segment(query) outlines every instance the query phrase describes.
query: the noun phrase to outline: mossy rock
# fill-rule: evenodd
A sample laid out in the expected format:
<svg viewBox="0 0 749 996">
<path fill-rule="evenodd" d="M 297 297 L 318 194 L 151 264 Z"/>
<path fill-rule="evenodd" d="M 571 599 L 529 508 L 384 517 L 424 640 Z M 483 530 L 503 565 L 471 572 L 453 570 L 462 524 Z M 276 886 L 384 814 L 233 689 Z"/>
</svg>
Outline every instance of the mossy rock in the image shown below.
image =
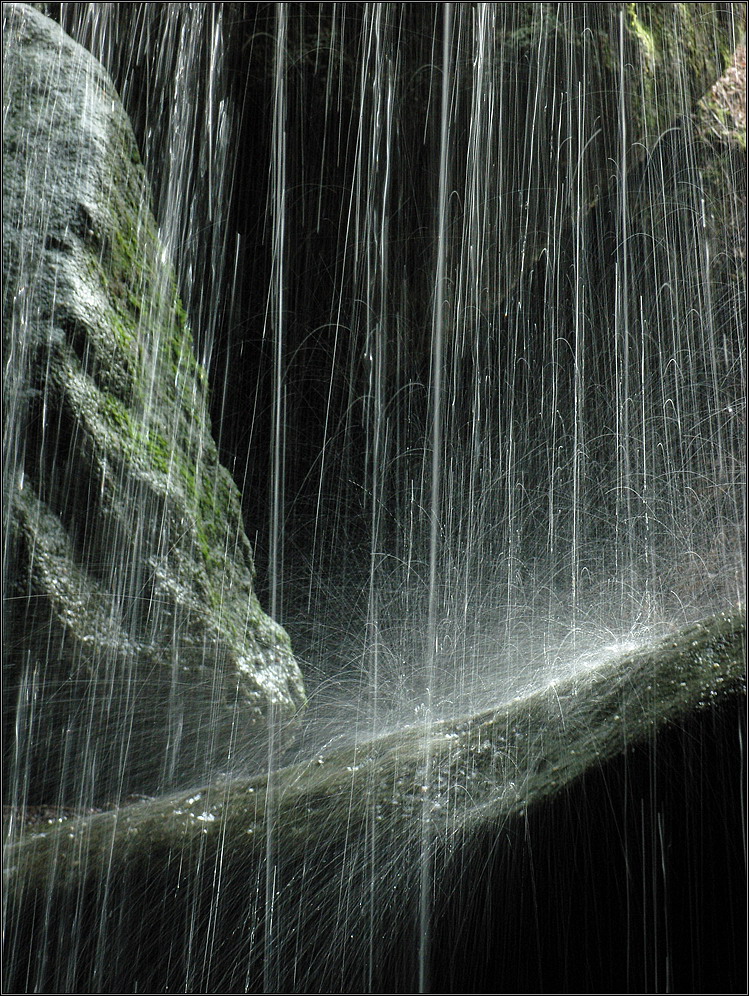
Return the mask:
<svg viewBox="0 0 749 996">
<path fill-rule="evenodd" d="M 192 338 L 150 206 L 150 193 L 129 121 L 101 64 L 28 4 L 5 4 L 4 8 L 5 136 L 4 173 L 4 343 L 7 364 L 4 498 L 7 513 L 6 716 L 15 726 L 17 739 L 9 744 L 10 783 L 31 798 L 97 798 L 134 790 L 154 790 L 229 762 L 237 752 L 266 746 L 262 732 L 269 708 L 280 723 L 291 721 L 305 702 L 302 680 L 285 631 L 262 612 L 253 589 L 253 557 L 242 521 L 239 493 L 230 475 L 219 463 L 208 417 L 205 372 L 196 359 Z"/>
</svg>

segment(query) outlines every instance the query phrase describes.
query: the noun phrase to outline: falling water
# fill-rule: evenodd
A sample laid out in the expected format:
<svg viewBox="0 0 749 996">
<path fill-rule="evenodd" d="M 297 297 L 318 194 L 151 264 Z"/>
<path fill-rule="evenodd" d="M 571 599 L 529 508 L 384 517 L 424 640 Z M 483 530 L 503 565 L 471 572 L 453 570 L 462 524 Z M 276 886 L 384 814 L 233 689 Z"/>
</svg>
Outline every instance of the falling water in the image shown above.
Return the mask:
<svg viewBox="0 0 749 996">
<path fill-rule="evenodd" d="M 110 70 L 130 115 L 155 194 L 157 220 L 210 378 L 213 425 L 221 456 L 243 493 L 245 523 L 256 552 L 261 600 L 290 633 L 311 698 L 297 757 L 413 724 L 424 734 L 424 791 L 431 785 L 429 734 L 434 721 L 488 707 L 549 683 L 604 646 L 665 631 L 743 601 L 745 358 L 741 189 L 735 160 L 706 163 L 690 52 L 664 49 L 669 71 L 655 72 L 654 34 L 631 4 L 42 4 Z M 362 868 L 323 890 L 320 907 L 339 932 L 340 979 L 357 951 L 366 949 L 363 985 L 374 985 L 383 871 L 412 853 L 385 854 L 373 801 L 364 841 L 349 843 Z M 264 894 L 264 992 L 277 991 L 294 974 L 279 963 L 292 907 L 278 899 L 272 771 L 282 762 L 271 721 L 267 757 L 269 792 L 264 881 L 251 886 Z M 420 846 L 402 881 L 418 898 L 418 991 L 439 991 L 429 972 L 433 863 L 431 799 L 427 792 L 418 818 Z M 701 57 L 708 86 L 725 71 L 717 40 Z M 666 29 L 675 30 L 682 4 L 664 4 Z M 360 903 L 362 937 L 346 934 Z M 201 951 L 184 954 L 199 978 Z M 732 48 L 744 29 L 731 21 Z"/>
<path fill-rule="evenodd" d="M 324 22 L 291 15 L 286 86 L 284 408 L 284 587 L 278 608 L 286 621 L 299 617 L 296 646 L 312 667 L 336 654 L 348 675 L 358 661 L 363 697 L 356 695 L 357 724 L 379 723 L 401 689 L 406 710 L 465 707 L 483 683 L 524 683 L 528 660 L 552 647 L 583 648 L 587 640 L 680 620 L 743 597 L 740 435 L 744 392 L 740 292 L 712 301 L 707 229 L 739 214 L 728 189 L 717 203 L 695 154 L 688 90 L 652 94 L 633 78 L 627 15 L 566 6 L 555 16 L 543 7 L 528 26 L 512 5 L 459 5 L 449 28 L 449 5 L 402 12 L 367 4 L 350 17 L 333 7 Z M 261 493 L 263 474 L 250 450 L 260 430 L 253 425 L 230 450 L 252 493 Z M 270 349 L 253 346 L 262 381 L 277 388 L 262 404 L 274 412 L 279 388 Z M 610 70 L 577 37 L 604 29 L 608 32 Z M 263 312 L 263 292 L 244 287 L 238 325 Z M 322 136 L 307 118 L 313 106 L 323 117 Z M 307 579 L 308 601 L 300 604 L 298 574 Z M 277 527 L 258 543 L 273 550 Z M 335 620 L 353 620 L 351 640 Z M 603 72 L 611 92 L 597 88 Z"/>
</svg>

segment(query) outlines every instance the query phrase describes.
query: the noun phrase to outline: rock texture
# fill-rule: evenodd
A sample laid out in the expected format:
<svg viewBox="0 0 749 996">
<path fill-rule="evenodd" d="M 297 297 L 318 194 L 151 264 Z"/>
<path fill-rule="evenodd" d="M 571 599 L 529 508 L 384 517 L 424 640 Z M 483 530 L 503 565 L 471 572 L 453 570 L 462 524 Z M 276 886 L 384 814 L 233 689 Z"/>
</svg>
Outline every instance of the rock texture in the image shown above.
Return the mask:
<svg viewBox="0 0 749 996">
<path fill-rule="evenodd" d="M 627 171 L 642 160 L 677 120 L 690 113 L 691 106 L 722 73 L 730 57 L 734 26 L 740 14 L 725 4 L 703 9 L 690 5 L 651 3 L 554 4 L 510 4 L 498 48 L 501 73 L 511 95 L 508 121 L 502 123 L 499 149 L 503 149 L 501 210 L 497 214 L 498 252 L 506 252 L 509 244 L 514 264 L 507 268 L 504 296 L 516 296 L 522 275 L 554 252 L 561 227 L 580 228 L 592 208 L 618 185 L 617 168 Z M 523 154 L 518 156 L 515 142 L 501 142 L 506 134 L 519 136 Z M 562 113 L 575 123 L 569 134 L 560 123 Z"/>
<path fill-rule="evenodd" d="M 407 963 L 420 950 L 420 875 L 426 868 L 436 909 L 458 889 L 465 889 L 469 937 L 454 924 L 434 960 L 457 958 L 464 971 L 452 991 L 463 992 L 477 967 L 460 952 L 480 929 L 488 941 L 473 957 L 506 957 L 505 972 L 515 964 L 509 938 L 523 932 L 523 901 L 528 902 L 529 879 L 495 895 L 497 910 L 477 916 L 488 870 L 486 840 L 479 868 L 469 866 L 485 832 L 492 852 L 511 865 L 528 860 L 541 895 L 558 865 L 584 875 L 597 845 L 606 851 L 592 878 L 615 862 L 635 903 L 639 849 L 650 850 L 643 824 L 646 805 L 656 810 L 658 831 L 671 880 L 674 848 L 685 835 L 684 820 L 664 805 L 662 783 L 685 783 L 695 838 L 713 814 L 703 810 L 695 785 L 707 775 L 709 744 L 719 743 L 730 799 L 713 784 L 711 806 L 721 832 L 710 860 L 717 871 L 727 845 L 744 861 L 735 784 L 725 770 L 741 764 L 738 717 L 744 707 L 745 612 L 739 608 L 636 648 L 578 666 L 575 673 L 533 693 L 472 716 L 412 727 L 335 751 L 326 749 L 309 760 L 254 779 L 219 780 L 209 786 L 78 820 L 54 819 L 35 826 L 8 850 L 7 982 L 32 981 L 34 991 L 54 991 L 66 980 L 66 992 L 414 992 L 416 966 Z M 566 919 L 557 917 L 529 959 L 547 958 L 561 980 L 570 948 Z M 586 826 L 621 802 L 625 809 L 597 842 L 586 837 Z M 609 960 L 611 947 L 597 951 L 596 931 L 580 931 L 585 959 Z M 543 837 L 561 834 L 566 819 L 574 828 L 557 861 Z M 624 776 L 611 769 L 587 799 L 584 780 L 616 761 Z M 612 946 L 629 957 L 626 971 L 638 971 L 625 930 Z M 622 842 L 627 805 L 633 810 L 636 832 Z M 267 892 L 268 859 L 273 862 L 274 894 Z M 595 909 L 606 897 L 598 891 L 584 900 Z M 668 922 L 672 945 L 679 926 L 672 916 Z M 71 940 L 67 924 L 86 924 Z M 57 914 L 51 926 L 46 911 L 51 902 Z M 526 940 L 516 967 L 529 958 Z M 740 925 L 725 919 L 722 926 L 729 933 Z M 517 991 L 558 991 L 552 986 Z M 636 757 L 645 744 L 644 764 Z M 612 905 L 628 906 L 618 895 Z M 729 880 L 718 885 L 728 895 Z"/>
<path fill-rule="evenodd" d="M 280 721 L 292 718 L 305 701 L 302 680 L 285 632 L 263 612 L 253 591 L 253 555 L 243 527 L 238 490 L 218 459 L 206 412 L 206 382 L 151 211 L 148 186 L 131 128 L 110 79 L 99 63 L 50 20 L 26 4 L 3 4 L 4 98 L 3 328 L 5 360 L 4 506 L 6 591 L 5 716 L 17 735 L 9 740 L 7 784 L 20 799 L 92 800 L 132 791 L 154 791 L 227 762 L 259 737 L 269 709 Z"/>
</svg>

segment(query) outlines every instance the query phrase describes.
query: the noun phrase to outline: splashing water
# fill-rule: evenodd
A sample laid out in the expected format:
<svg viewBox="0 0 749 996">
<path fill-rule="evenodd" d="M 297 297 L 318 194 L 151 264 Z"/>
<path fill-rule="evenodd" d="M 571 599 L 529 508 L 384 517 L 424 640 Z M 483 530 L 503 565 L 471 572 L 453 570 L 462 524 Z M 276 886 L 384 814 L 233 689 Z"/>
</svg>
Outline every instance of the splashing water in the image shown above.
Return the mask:
<svg viewBox="0 0 749 996">
<path fill-rule="evenodd" d="M 674 55 L 673 92 L 651 94 L 631 50 L 629 14 L 568 8 L 553 17 L 543 8 L 527 24 L 513 5 L 477 4 L 396 11 L 367 4 L 350 17 L 333 8 L 328 21 L 289 15 L 287 67 L 264 92 L 285 119 L 284 164 L 272 163 L 265 195 L 276 245 L 267 284 L 242 286 L 234 296 L 236 324 L 248 337 L 215 365 L 219 384 L 260 372 L 251 425 L 217 410 L 228 458 L 244 482 L 248 510 L 269 563 L 269 592 L 313 678 L 360 679 L 355 708 L 362 731 L 393 707 L 393 691 L 405 692 L 406 711 L 440 709 L 432 693 L 466 707 L 478 685 L 526 683 L 526 661 L 584 649 L 588 641 L 679 622 L 743 599 L 743 514 L 741 508 L 744 370 L 741 284 L 715 285 L 710 231 L 735 232 L 740 210 L 734 185 L 716 190 L 700 156 L 683 64 Z M 605 30 L 609 65 L 585 37 Z M 249 240 L 236 251 L 257 267 Z"/>
<path fill-rule="evenodd" d="M 636 4 L 138 4 L 64 3 L 45 5 L 110 71 L 131 117 L 155 194 L 157 220 L 212 384 L 212 416 L 221 457 L 242 489 L 245 521 L 257 555 L 261 601 L 289 631 L 310 693 L 309 716 L 294 757 L 363 743 L 407 725 L 421 731 L 426 748 L 423 782 L 431 786 L 430 739 L 434 723 L 528 695 L 627 647 L 744 600 L 743 427 L 746 407 L 741 183 L 738 162 L 705 135 L 710 104 L 698 101 L 725 69 L 721 41 L 699 38 L 701 64 L 657 35 L 680 31 L 681 5 L 665 4 L 662 23 L 639 21 Z M 271 722 L 266 765 L 269 779 L 265 843 L 263 991 L 286 991 L 277 952 L 291 914 L 277 882 L 273 773 L 282 761 Z M 375 924 L 384 881 L 404 854 L 383 854 L 374 799 L 363 841 L 352 841 L 361 896 L 323 894 L 335 923 L 351 924 L 347 903 L 369 904 L 362 923 Z M 427 791 L 418 815 L 419 854 L 404 877 L 418 900 L 418 987 L 430 992 L 433 796 Z M 372 986 L 378 937 L 343 938 L 339 962 L 366 948 Z M 732 22 L 722 27 L 734 49 L 742 26 Z"/>
</svg>

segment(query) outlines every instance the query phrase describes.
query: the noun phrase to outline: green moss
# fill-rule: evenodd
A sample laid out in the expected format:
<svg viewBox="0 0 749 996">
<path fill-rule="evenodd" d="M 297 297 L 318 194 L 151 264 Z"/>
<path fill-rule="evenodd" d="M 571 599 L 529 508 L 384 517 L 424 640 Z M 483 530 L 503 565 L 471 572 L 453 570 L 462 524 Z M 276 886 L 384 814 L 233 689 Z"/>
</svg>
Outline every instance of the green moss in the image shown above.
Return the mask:
<svg viewBox="0 0 749 996">
<path fill-rule="evenodd" d="M 170 472 L 172 461 L 172 449 L 166 439 L 155 428 L 146 426 L 134 418 L 130 409 L 117 398 L 110 394 L 100 393 L 100 410 L 106 421 L 117 436 L 122 455 L 128 459 L 147 466 L 165 474 Z"/>
<path fill-rule="evenodd" d="M 101 401 L 102 412 L 111 425 L 118 431 L 130 435 L 133 431 L 133 424 L 129 409 L 118 399 L 109 394 L 101 394 Z"/>
<path fill-rule="evenodd" d="M 644 63 L 652 70 L 654 66 L 655 58 L 655 44 L 652 32 L 643 22 L 638 15 L 638 3 L 629 3 L 626 5 L 627 11 L 627 16 L 630 29 L 638 40 L 645 58 Z"/>
<path fill-rule="evenodd" d="M 92 260 L 111 307 L 107 322 L 115 348 L 127 353 L 126 362 L 135 365 L 135 386 L 130 409 L 116 398 L 103 395 L 101 405 L 108 424 L 116 433 L 124 456 L 179 481 L 189 503 L 204 515 L 207 504 L 197 483 L 194 455 L 188 453 L 190 435 L 197 433 L 194 424 L 205 417 L 204 399 L 206 374 L 196 357 L 185 310 L 179 297 L 173 273 L 164 268 L 157 231 L 145 195 L 145 180 L 142 169 L 130 174 L 130 185 L 114 187 L 110 200 L 110 230 L 98 239 L 99 247 Z M 201 544 L 206 560 L 211 544 L 207 538 Z"/>
<path fill-rule="evenodd" d="M 128 316 L 122 317 L 119 312 L 114 311 L 110 317 L 110 326 L 115 336 L 117 343 L 126 350 L 131 351 L 137 341 L 137 330 L 132 323 L 127 320 Z"/>
<path fill-rule="evenodd" d="M 166 476 L 170 482 L 177 483 L 194 522 L 196 540 L 208 578 L 208 596 L 213 607 L 218 607 L 222 596 L 211 579 L 218 578 L 220 583 L 224 576 L 226 567 L 226 546 L 228 535 L 239 526 L 241 519 L 236 488 L 228 472 L 213 460 L 198 466 L 188 455 L 176 439 L 171 443 L 159 428 L 137 418 L 128 407 L 112 395 L 99 393 L 100 412 L 116 441 L 116 448 L 127 461 Z"/>
<path fill-rule="evenodd" d="M 175 277 L 163 260 L 161 243 L 144 194 L 142 169 L 126 182 L 113 190 L 110 202 L 110 231 L 101 238 L 95 265 L 111 309 L 109 324 L 114 345 L 134 367 L 134 389 L 128 404 L 102 390 L 98 403 L 114 449 L 130 464 L 163 477 L 158 491 L 174 502 L 190 525 L 181 543 L 189 543 L 196 573 L 193 577 L 209 610 L 229 639 L 240 645 L 244 640 L 250 605 L 250 624 L 260 631 L 266 619 L 245 581 L 232 580 L 237 570 L 253 572 L 251 555 L 243 531 L 239 493 L 229 473 L 219 465 L 207 421 L 207 375 L 196 355 L 188 317 L 178 292 Z M 281 630 L 272 638 L 288 649 L 288 638 Z M 238 554 L 233 545 L 239 535 L 241 547 Z M 241 591 L 241 612 L 234 603 Z"/>
<path fill-rule="evenodd" d="M 735 41 L 734 29 L 743 17 L 743 11 L 736 4 L 723 7 L 708 3 L 627 3 L 625 8 L 629 47 L 627 88 L 633 129 L 639 130 L 646 142 L 655 140 L 678 119 L 691 112 L 696 102 L 720 76 L 728 64 Z"/>
</svg>

